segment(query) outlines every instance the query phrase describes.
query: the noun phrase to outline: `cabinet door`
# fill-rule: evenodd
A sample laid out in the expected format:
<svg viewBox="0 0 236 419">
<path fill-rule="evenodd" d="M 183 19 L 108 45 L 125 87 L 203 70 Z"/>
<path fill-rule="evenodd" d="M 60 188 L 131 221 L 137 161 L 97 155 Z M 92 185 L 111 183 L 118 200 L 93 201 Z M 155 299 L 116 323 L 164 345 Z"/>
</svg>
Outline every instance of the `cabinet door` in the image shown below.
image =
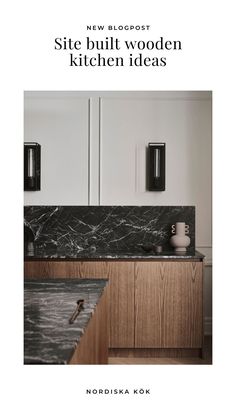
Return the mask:
<svg viewBox="0 0 236 419">
<path fill-rule="evenodd" d="M 110 281 L 109 293 L 110 311 L 110 331 L 109 329 L 110 342 L 109 346 L 112 348 L 134 348 L 134 262 L 108 262 L 108 277 Z"/>
<path fill-rule="evenodd" d="M 76 268 L 76 274 L 80 273 L 80 277 L 103 278 L 109 278 L 109 285 L 107 290 L 108 296 L 108 324 L 109 346 L 111 348 L 134 348 L 134 262 L 127 262 L 113 261 L 111 262 L 77 262 L 78 270 Z"/>
<path fill-rule="evenodd" d="M 66 272 L 67 276 L 85 278 L 109 278 L 108 295 L 108 310 L 109 316 L 108 320 L 109 342 L 109 348 L 134 348 L 134 262 L 126 262 L 114 261 L 110 262 L 98 261 L 94 261 L 86 262 L 66 262 Z"/>
<path fill-rule="evenodd" d="M 89 195 L 88 187 L 89 175 L 89 168 L 88 164 L 89 154 L 89 98 L 83 97 L 77 92 L 51 92 L 25 92 L 24 121 L 24 141 L 28 142 L 37 141 L 41 146 L 41 190 L 33 193 L 28 191 L 24 192 L 24 199 L 25 205 L 88 205 Z"/>
<path fill-rule="evenodd" d="M 198 348 L 202 347 L 202 262 L 137 262 L 135 268 L 135 347 L 140 348 Z"/>
</svg>

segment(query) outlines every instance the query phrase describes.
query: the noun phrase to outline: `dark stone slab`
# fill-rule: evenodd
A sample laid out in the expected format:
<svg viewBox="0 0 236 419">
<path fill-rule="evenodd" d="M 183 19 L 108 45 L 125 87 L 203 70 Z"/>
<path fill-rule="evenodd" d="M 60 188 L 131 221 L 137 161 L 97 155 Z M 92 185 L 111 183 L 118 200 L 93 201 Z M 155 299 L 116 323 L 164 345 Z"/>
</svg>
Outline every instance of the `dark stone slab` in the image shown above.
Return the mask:
<svg viewBox="0 0 236 419">
<path fill-rule="evenodd" d="M 75 348 L 85 331 L 91 317 L 108 281 L 101 279 L 82 279 L 78 280 L 58 279 L 52 279 L 34 280 L 26 279 L 24 285 L 24 364 L 66 364 L 70 360 Z M 78 299 L 84 299 L 84 308 L 76 319 L 73 324 L 69 324 L 69 319 L 76 308 L 76 304 Z"/>
<path fill-rule="evenodd" d="M 191 206 L 29 206 L 25 208 L 25 224 L 32 232 L 35 238 L 34 245 L 38 253 L 43 250 L 49 254 L 74 255 L 84 252 L 89 254 L 93 253 L 114 254 L 139 254 L 143 244 L 153 244 L 162 246 L 164 252 L 173 252 L 173 248 L 170 245 L 171 229 L 171 225 L 177 222 L 184 222 L 189 225 L 189 236 L 191 241 L 187 251 L 195 252 L 195 207 Z"/>
</svg>

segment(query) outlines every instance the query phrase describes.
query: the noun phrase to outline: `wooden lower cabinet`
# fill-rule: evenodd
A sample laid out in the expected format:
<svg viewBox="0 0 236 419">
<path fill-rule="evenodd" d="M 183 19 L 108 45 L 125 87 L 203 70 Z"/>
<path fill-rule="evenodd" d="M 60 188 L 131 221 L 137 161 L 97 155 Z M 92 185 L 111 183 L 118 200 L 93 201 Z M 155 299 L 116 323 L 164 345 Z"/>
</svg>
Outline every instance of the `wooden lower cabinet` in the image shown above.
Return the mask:
<svg viewBox="0 0 236 419">
<path fill-rule="evenodd" d="M 137 262 L 135 272 L 135 348 L 202 348 L 202 299 L 202 262 Z"/>
<path fill-rule="evenodd" d="M 109 291 L 110 309 L 110 348 L 133 348 L 135 340 L 134 337 L 134 262 L 115 262 L 117 263 L 110 262 L 108 265 L 108 277 L 110 281 Z"/>
<path fill-rule="evenodd" d="M 26 261 L 25 266 L 25 278 L 108 278 L 110 282 L 107 288 L 108 298 L 108 318 L 109 348 L 137 348 L 184 348 L 201 348 L 203 336 L 203 318 L 202 314 L 203 294 L 203 262 L 189 261 L 94 261 L 87 262 L 59 261 L 53 262 L 37 261 Z"/>
</svg>

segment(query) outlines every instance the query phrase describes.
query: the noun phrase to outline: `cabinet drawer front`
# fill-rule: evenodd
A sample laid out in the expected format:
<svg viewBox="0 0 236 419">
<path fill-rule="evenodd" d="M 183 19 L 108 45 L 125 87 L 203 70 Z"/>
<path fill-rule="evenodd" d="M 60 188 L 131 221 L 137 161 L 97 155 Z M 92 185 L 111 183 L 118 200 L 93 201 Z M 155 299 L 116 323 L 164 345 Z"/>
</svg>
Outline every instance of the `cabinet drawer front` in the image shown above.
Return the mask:
<svg viewBox="0 0 236 419">
<path fill-rule="evenodd" d="M 108 267 L 107 262 L 93 262 L 53 261 L 26 261 L 24 264 L 24 274 L 25 278 L 39 279 L 40 278 L 66 278 L 70 279 L 75 278 L 108 278 Z"/>
<path fill-rule="evenodd" d="M 156 262 L 152 263 L 138 262 L 135 268 L 135 347 L 140 348 L 200 348 L 202 345 L 202 262 Z"/>
</svg>

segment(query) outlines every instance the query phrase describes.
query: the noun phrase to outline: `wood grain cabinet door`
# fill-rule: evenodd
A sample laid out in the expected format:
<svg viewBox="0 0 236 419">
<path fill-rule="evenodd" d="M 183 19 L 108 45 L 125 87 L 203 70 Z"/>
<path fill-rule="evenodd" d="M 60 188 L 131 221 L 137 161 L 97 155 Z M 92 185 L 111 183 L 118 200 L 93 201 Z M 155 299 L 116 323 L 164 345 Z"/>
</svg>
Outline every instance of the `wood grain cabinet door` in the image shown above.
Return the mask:
<svg viewBox="0 0 236 419">
<path fill-rule="evenodd" d="M 103 261 L 85 261 L 72 263 L 70 261 L 67 265 L 67 275 L 84 278 L 109 278 L 109 285 L 107 290 L 108 298 L 108 324 L 109 346 L 111 348 L 134 348 L 134 262 L 124 261 L 126 262 L 118 261 L 105 262 Z"/>
<path fill-rule="evenodd" d="M 109 348 L 134 348 L 134 262 L 124 261 L 126 262 L 112 262 L 108 263 L 108 276 L 110 280 L 109 292 L 110 314 L 110 326 L 109 335 L 110 337 Z"/>
<path fill-rule="evenodd" d="M 111 348 L 134 348 L 134 262 L 110 261 L 112 262 L 96 261 L 89 262 L 85 261 L 83 262 L 76 262 L 74 263 L 68 262 L 67 267 L 67 275 L 83 278 L 109 278 L 109 285 L 107 290 L 108 298 L 108 324 L 109 346 Z"/>
<path fill-rule="evenodd" d="M 135 265 L 135 348 L 202 348 L 202 262 L 164 262 L 137 262 Z"/>
</svg>

